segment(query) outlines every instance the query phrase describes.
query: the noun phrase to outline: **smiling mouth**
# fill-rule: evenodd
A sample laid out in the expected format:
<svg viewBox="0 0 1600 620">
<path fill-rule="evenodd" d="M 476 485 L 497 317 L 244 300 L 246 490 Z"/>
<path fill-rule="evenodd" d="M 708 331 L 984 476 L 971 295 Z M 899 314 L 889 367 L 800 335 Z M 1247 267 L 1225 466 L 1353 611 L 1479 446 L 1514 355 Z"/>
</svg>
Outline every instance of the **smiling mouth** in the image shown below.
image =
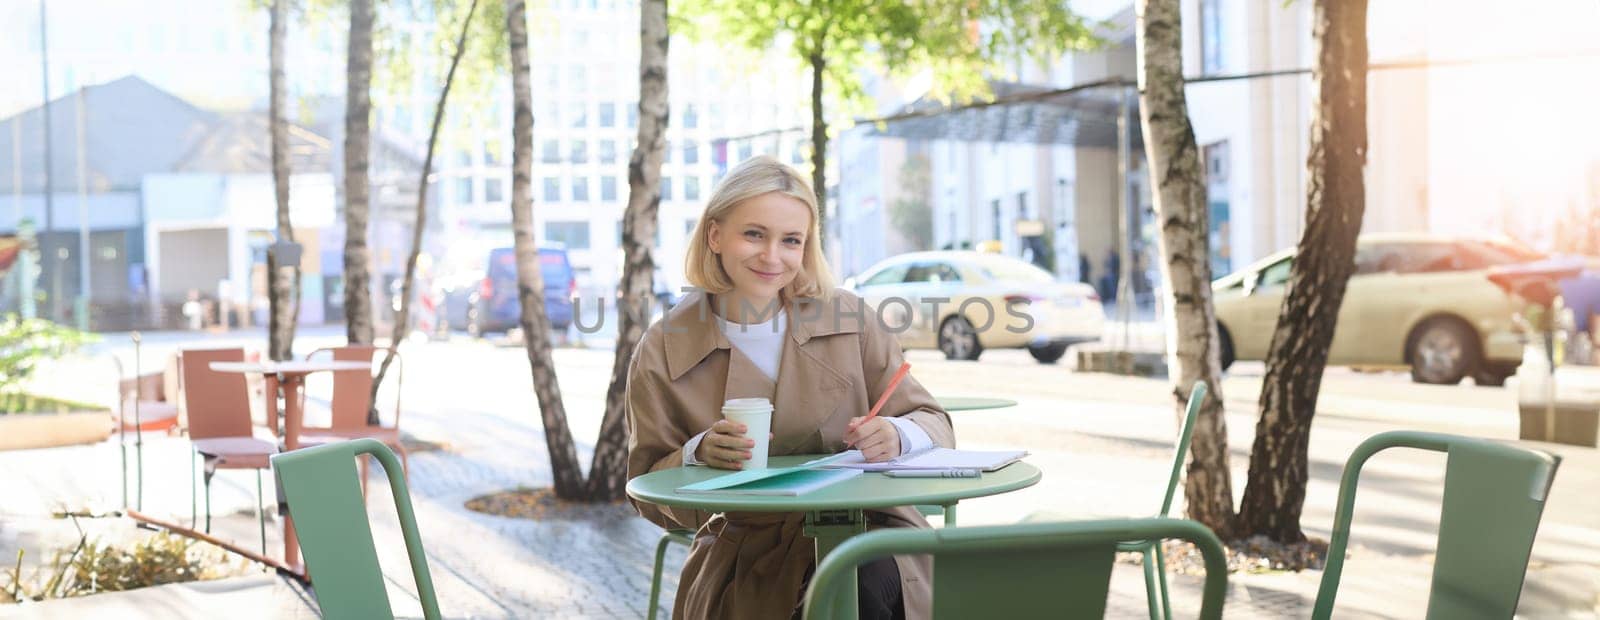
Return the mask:
<svg viewBox="0 0 1600 620">
<path fill-rule="evenodd" d="M 761 277 L 770 279 L 775 278 L 782 275 L 782 272 L 766 272 L 758 270 L 752 268 L 751 271 Z"/>
</svg>

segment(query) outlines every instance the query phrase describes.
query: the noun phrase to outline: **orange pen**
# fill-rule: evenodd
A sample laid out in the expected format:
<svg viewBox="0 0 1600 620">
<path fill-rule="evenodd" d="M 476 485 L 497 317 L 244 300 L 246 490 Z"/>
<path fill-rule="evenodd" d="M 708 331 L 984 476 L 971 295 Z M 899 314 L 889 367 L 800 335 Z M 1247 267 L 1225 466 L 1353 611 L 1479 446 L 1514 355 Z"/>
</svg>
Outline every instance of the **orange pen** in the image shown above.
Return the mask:
<svg viewBox="0 0 1600 620">
<path fill-rule="evenodd" d="M 870 409 L 868 415 L 855 422 L 850 423 L 849 430 L 853 431 L 863 424 L 877 415 L 879 411 L 884 405 L 889 397 L 901 382 L 908 375 L 911 366 L 908 361 L 902 364 L 877 400 L 876 404 Z"/>
</svg>

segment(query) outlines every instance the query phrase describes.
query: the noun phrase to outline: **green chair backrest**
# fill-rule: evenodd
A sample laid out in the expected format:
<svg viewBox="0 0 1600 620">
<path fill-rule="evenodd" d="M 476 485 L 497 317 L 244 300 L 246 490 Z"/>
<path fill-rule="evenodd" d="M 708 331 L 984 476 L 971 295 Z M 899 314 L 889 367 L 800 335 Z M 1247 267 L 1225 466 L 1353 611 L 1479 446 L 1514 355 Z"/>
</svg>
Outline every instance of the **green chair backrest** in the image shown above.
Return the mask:
<svg viewBox="0 0 1600 620">
<path fill-rule="evenodd" d="M 1554 454 L 1481 439 L 1434 433 L 1399 431 L 1379 434 L 1363 442 L 1352 454 L 1343 472 L 1328 558 L 1312 617 L 1322 620 L 1331 616 L 1347 545 L 1360 469 L 1373 454 L 1393 446 L 1447 452 L 1446 474 L 1427 618 L 1510 618 L 1515 614 L 1531 550 L 1548 493 L 1561 459 Z"/>
<path fill-rule="evenodd" d="M 1160 512 L 1156 516 L 1165 517 L 1169 515 L 1180 481 L 1192 435 L 1194 425 L 1208 392 L 1208 383 L 1198 380 L 1193 386 L 1187 402 L 1185 415 L 1178 435 L 1173 464 Z"/>
<path fill-rule="evenodd" d="M 1225 594 L 1227 571 L 1223 546 L 1212 532 L 1196 521 L 1155 518 L 1062 522 L 1033 522 L 1007 525 L 933 529 L 888 528 L 853 537 L 837 547 L 820 562 L 806 594 L 804 619 L 853 617 L 855 610 L 838 609 L 843 603 L 847 577 L 858 566 L 876 558 L 899 554 L 931 554 L 934 562 L 933 605 L 934 618 L 1103 618 L 1116 546 L 1119 541 L 1181 539 L 1193 542 L 1201 551 L 1207 567 L 1200 618 L 1220 618 Z"/>
<path fill-rule="evenodd" d="M 362 494 L 355 459 L 364 453 L 377 458 L 388 476 L 419 597 L 426 618 L 437 619 L 440 613 L 416 523 L 401 464 L 387 447 L 376 439 L 363 438 L 292 451 L 271 456 L 271 461 L 290 514 L 323 617 L 332 618 L 393 618 Z"/>
</svg>

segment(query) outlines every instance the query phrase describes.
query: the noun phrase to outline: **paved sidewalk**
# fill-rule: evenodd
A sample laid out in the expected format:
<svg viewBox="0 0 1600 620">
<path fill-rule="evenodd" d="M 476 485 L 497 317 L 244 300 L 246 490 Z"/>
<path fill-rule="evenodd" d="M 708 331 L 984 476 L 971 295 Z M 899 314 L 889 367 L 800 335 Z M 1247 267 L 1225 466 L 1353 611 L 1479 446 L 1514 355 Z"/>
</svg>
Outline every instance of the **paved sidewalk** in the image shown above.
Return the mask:
<svg viewBox="0 0 1600 620">
<path fill-rule="evenodd" d="M 442 606 L 449 617 L 643 618 L 657 528 L 637 517 L 623 504 L 596 507 L 579 518 L 557 516 L 539 521 L 488 516 L 464 509 L 464 501 L 487 492 L 549 484 L 551 474 L 522 352 L 482 343 L 427 344 L 408 351 L 406 433 L 446 447 L 411 455 L 411 492 Z M 1026 446 L 1046 475 L 1041 485 L 1019 492 L 962 503 L 963 525 L 1010 523 L 1036 510 L 1102 514 L 1147 514 L 1154 505 L 1170 462 L 1171 413 L 1163 381 L 1072 373 L 1031 364 L 997 370 L 1037 384 L 1015 409 L 954 414 L 963 448 Z M 1339 617 L 1421 617 L 1425 606 L 1443 460 L 1427 455 L 1391 455 L 1374 459 L 1358 507 L 1354 544 L 1339 602 Z M 116 444 L 0 453 L 0 555 L 14 558 L 19 546 L 32 554 L 77 542 L 71 523 L 47 518 L 56 507 L 110 509 L 120 503 Z M 1523 596 L 1523 614 L 1529 617 L 1593 617 L 1600 604 L 1600 451 L 1547 445 L 1564 456 Z M 315 617 L 305 594 L 277 577 L 253 574 L 208 584 L 186 584 L 15 608 L 0 605 L 0 617 L 210 618 L 237 612 L 265 617 Z M 1308 534 L 1326 537 L 1342 456 L 1382 424 L 1373 411 L 1405 396 L 1373 389 L 1365 398 L 1339 396 L 1329 389 L 1318 412 L 1305 518 Z M 587 465 L 612 361 L 610 351 L 560 349 L 555 353 L 580 459 Z M 1306 617 L 1321 572 L 1231 575 L 1227 618 Z M 145 456 L 145 512 L 182 522 L 189 520 L 188 443 L 180 438 L 149 438 Z M 375 470 L 370 508 L 395 611 L 406 618 L 420 615 L 386 483 Z M 249 548 L 256 546 L 253 474 L 227 471 L 217 474 L 213 499 L 214 531 Z M 1474 405 L 1439 391 L 1408 426 L 1495 436 L 1508 433 L 1502 418 L 1474 415 Z M 1252 428 L 1250 375 L 1226 381 L 1236 494 L 1241 490 Z M 916 353 L 919 380 L 950 392 L 985 393 L 970 365 L 950 364 Z M 1114 575 L 1110 617 L 1146 618 L 1142 580 L 1136 565 L 1119 564 Z M 1175 613 L 1191 617 L 1198 607 L 1199 578 L 1173 575 Z M 133 535 L 123 521 L 101 520 L 107 537 Z M 279 555 L 281 523 L 269 521 L 268 549 Z M 487 390 L 458 385 L 463 368 Z M 425 389 L 429 377 L 453 377 L 444 389 Z M 669 570 L 663 604 L 670 606 L 676 570 Z M 669 552 L 668 566 L 681 565 L 683 551 Z"/>
</svg>

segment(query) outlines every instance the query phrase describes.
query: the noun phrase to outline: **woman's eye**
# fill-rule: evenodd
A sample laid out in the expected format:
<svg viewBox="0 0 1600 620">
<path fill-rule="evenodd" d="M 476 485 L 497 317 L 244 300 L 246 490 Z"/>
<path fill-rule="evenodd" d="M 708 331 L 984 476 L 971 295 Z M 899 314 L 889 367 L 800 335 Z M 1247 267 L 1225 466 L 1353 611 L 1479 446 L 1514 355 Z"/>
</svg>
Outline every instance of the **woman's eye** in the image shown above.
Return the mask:
<svg viewBox="0 0 1600 620">
<path fill-rule="evenodd" d="M 790 245 L 795 246 L 801 245 L 801 240 L 797 238 L 792 237 L 785 239 L 785 243 Z"/>
<path fill-rule="evenodd" d="M 757 239 L 761 238 L 761 233 L 758 231 L 752 230 L 745 233 L 746 236 L 753 239 Z"/>
</svg>

